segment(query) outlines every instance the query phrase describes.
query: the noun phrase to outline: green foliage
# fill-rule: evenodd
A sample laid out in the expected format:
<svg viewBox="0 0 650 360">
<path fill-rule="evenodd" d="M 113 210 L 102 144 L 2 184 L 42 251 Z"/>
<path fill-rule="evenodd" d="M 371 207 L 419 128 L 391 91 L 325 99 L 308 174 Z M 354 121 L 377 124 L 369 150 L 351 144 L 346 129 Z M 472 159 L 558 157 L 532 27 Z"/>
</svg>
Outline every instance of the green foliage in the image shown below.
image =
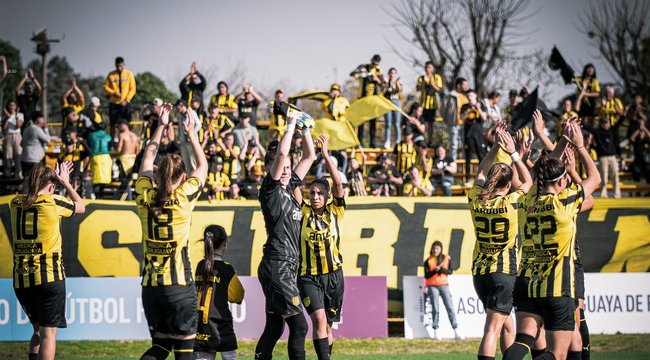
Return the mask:
<svg viewBox="0 0 650 360">
<path fill-rule="evenodd" d="M 159 98 L 166 102 L 173 102 L 178 97 L 166 87 L 163 81 L 151 72 L 145 72 L 135 75 L 137 85 L 136 94 L 132 101 L 136 105 L 140 106 L 157 98 Z"/>
<path fill-rule="evenodd" d="M 9 99 L 15 99 L 15 89 L 23 76 L 22 63 L 20 51 L 9 43 L 8 41 L 0 40 L 0 55 L 4 55 L 6 59 L 9 71 L 14 70 L 18 71 L 15 73 L 9 73 L 4 81 L 0 85 L 3 94 L 2 101 L 2 107 Z"/>
<path fill-rule="evenodd" d="M 82 77 L 78 74 L 75 74 L 73 69 L 66 57 L 54 56 L 48 60 L 47 98 L 50 121 L 61 121 L 61 99 L 63 94 L 71 87 L 72 79 Z M 42 75 L 42 65 L 40 60 L 35 59 L 29 62 L 28 67 L 32 69 L 40 83 L 44 86 Z M 87 97 L 85 101 L 90 101 Z"/>
</svg>

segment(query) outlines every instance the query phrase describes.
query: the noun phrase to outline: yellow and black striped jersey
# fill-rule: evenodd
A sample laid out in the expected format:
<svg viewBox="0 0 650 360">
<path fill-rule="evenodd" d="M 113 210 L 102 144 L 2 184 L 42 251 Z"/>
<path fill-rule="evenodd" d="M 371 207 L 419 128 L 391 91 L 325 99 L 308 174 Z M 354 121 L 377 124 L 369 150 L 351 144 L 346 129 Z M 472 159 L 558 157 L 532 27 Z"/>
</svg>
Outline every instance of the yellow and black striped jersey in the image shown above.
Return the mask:
<svg viewBox="0 0 650 360">
<path fill-rule="evenodd" d="M 177 188 L 173 190 L 161 213 L 157 218 L 150 213 L 149 208 L 153 202 L 157 191 L 154 187 L 151 179 L 145 176 L 138 179 L 135 186 L 137 208 L 142 227 L 144 253 L 142 267 L 142 286 L 151 286 L 187 285 L 193 282 L 189 253 L 189 240 L 192 211 L 200 194 L 202 185 L 199 179 L 194 177 L 190 178 Z"/>
<path fill-rule="evenodd" d="M 365 77 L 358 79 L 360 80 L 361 96 L 359 97 L 364 97 L 378 94 L 379 89 L 379 85 L 372 81 L 371 77 Z M 371 73 L 381 78 L 382 74 L 380 66 L 373 66 L 369 64 L 365 66 L 370 74 Z"/>
<path fill-rule="evenodd" d="M 84 110 L 84 103 L 68 103 L 67 100 L 64 100 L 61 105 L 61 107 L 62 111 L 67 108 L 72 108 L 74 112 L 79 113 Z"/>
<path fill-rule="evenodd" d="M 442 79 L 440 75 L 436 73 L 432 76 L 434 77 L 428 78 L 426 82 L 424 75 L 418 77 L 417 82 L 417 86 L 420 90 L 420 103 L 424 109 L 437 109 L 438 105 L 436 101 L 436 94 L 434 90 L 433 85 L 439 88 L 442 88 Z"/>
<path fill-rule="evenodd" d="M 321 215 L 316 214 L 308 203 L 303 202 L 301 210 L 303 214 L 301 228 L 301 238 L 299 247 L 300 255 L 300 260 L 299 275 L 320 275 L 329 273 L 338 270 L 342 265 L 343 259 L 340 252 L 341 230 L 341 221 L 344 216 L 346 206 L 344 198 L 335 198 L 328 204 Z"/>
<path fill-rule="evenodd" d="M 530 208 L 528 200 L 534 199 L 534 194 L 536 194 L 536 187 L 530 189 L 526 196 L 519 197 L 517 204 L 518 226 L 520 243 L 519 244 L 519 251 L 518 255 L 519 259 L 519 263 L 517 275 L 523 277 L 530 278 L 532 271 L 532 267 L 535 260 L 534 250 L 532 237 L 530 234 L 526 235 L 526 222 L 528 209 Z"/>
<path fill-rule="evenodd" d="M 60 229 L 60 219 L 72 216 L 75 210 L 74 201 L 58 195 L 43 194 L 38 196 L 32 206 L 25 209 L 21 207 L 27 195 L 18 195 L 12 199 L 10 206 L 12 230 L 12 246 L 14 258 L 14 288 L 26 288 L 65 279 L 62 255 L 62 239 Z"/>
<path fill-rule="evenodd" d="M 237 109 L 238 107 L 237 103 L 235 101 L 235 96 L 231 94 L 222 95 L 220 94 L 215 94 L 211 96 L 210 100 L 210 104 L 216 104 L 219 109 Z"/>
<path fill-rule="evenodd" d="M 396 158 L 396 162 L 395 166 L 400 173 L 404 174 L 408 173 L 409 169 L 416 163 L 417 154 L 415 150 L 414 143 L 409 143 L 402 141 L 394 145 L 393 153 Z"/>
<path fill-rule="evenodd" d="M 206 184 L 212 189 L 219 187 L 228 187 L 232 184 L 229 176 L 222 172 L 212 172 L 211 170 L 208 174 Z M 220 191 L 215 191 L 215 200 L 225 200 L 226 196 L 226 192 Z"/>
<path fill-rule="evenodd" d="M 234 145 L 231 150 L 225 149 L 222 152 L 222 149 L 219 145 L 217 148 L 217 152 L 220 153 L 223 159 L 223 168 L 222 172 L 229 175 L 235 181 L 238 177 L 240 168 L 239 159 L 238 160 L 241 150 L 238 145 Z"/>
<path fill-rule="evenodd" d="M 522 190 L 517 190 L 505 196 L 500 196 L 487 200 L 486 204 L 482 204 L 476 199 L 483 188 L 475 185 L 469 192 L 469 207 L 476 234 L 476 241 L 473 254 L 472 271 L 473 275 L 481 275 L 493 273 L 500 273 L 515 275 L 517 271 L 516 247 L 517 231 L 517 201 L 526 193 Z"/>
<path fill-rule="evenodd" d="M 618 114 L 617 110 L 624 111 L 623 104 L 619 98 L 615 98 L 606 100 L 605 105 L 599 104 L 600 108 L 600 114 L 609 120 L 611 126 L 615 125 L 619 121 L 621 116 Z"/>
<path fill-rule="evenodd" d="M 70 145 L 66 145 L 61 153 L 60 152 L 59 159 L 61 161 L 69 161 L 74 162 L 79 161 L 89 155 L 83 144 L 79 141 Z M 68 149 L 68 146 L 71 146 L 71 149 Z"/>
<path fill-rule="evenodd" d="M 576 219 L 584 199 L 584 193 L 581 185 L 574 184 L 557 194 L 542 194 L 538 197 L 534 197 L 535 188 L 528 197 L 527 203 L 534 206 L 527 214 L 525 236 L 532 238 L 533 242 L 535 259 L 529 283 L 529 296 L 537 298 L 542 297 L 557 297 L 566 296 L 575 297 L 575 249 Z"/>
<path fill-rule="evenodd" d="M 284 133 L 286 130 L 287 123 L 283 115 L 276 115 L 271 112 L 270 117 L 270 123 L 269 130 L 277 130 L 279 133 L 280 138 Z"/>
</svg>

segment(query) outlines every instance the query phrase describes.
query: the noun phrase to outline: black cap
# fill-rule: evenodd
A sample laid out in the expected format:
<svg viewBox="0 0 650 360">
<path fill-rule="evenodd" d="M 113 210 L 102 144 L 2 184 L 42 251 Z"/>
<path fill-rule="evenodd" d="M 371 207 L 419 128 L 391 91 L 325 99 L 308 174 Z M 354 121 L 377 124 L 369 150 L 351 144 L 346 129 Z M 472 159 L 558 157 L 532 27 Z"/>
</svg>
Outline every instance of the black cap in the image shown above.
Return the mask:
<svg viewBox="0 0 650 360">
<path fill-rule="evenodd" d="M 182 105 L 187 106 L 187 101 L 183 99 L 178 99 L 175 104 L 175 106 Z"/>
<path fill-rule="evenodd" d="M 509 96 L 517 96 L 518 92 L 517 90 L 513 89 L 512 88 L 509 92 Z"/>
<path fill-rule="evenodd" d="M 381 61 L 381 56 L 379 54 L 375 54 L 371 59 L 373 61 L 381 62 L 379 61 Z"/>
<path fill-rule="evenodd" d="M 70 114 L 75 112 L 75 110 L 71 107 L 67 107 L 62 110 L 62 114 L 64 118 L 70 115 Z"/>
</svg>

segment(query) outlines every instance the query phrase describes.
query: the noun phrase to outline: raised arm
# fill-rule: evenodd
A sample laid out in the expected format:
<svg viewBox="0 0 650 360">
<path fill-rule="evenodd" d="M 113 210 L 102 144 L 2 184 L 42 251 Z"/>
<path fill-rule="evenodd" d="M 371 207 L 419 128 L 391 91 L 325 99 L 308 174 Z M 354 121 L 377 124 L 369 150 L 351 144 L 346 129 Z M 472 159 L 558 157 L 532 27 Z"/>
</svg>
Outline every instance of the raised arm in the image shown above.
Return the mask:
<svg viewBox="0 0 650 360">
<path fill-rule="evenodd" d="M 568 133 L 569 129 L 573 124 L 577 125 L 578 117 L 573 117 L 568 119 L 565 125 L 565 128 L 560 139 L 559 139 L 557 144 L 550 154 L 549 156 L 557 159 L 561 159 L 567 146 L 569 143 Z"/>
<path fill-rule="evenodd" d="M 322 147 L 322 156 L 325 162 L 326 167 L 329 173 L 333 183 L 332 190 L 332 195 L 336 198 L 344 198 L 345 192 L 340 176 L 338 169 L 332 160 L 329 154 L 328 149 L 328 139 L 326 135 L 320 134 L 318 140 Z"/>
<path fill-rule="evenodd" d="M 35 87 L 35 91 L 37 94 L 41 94 L 42 90 L 42 87 L 40 83 L 35 76 L 33 70 L 30 68 L 28 71 L 29 76 L 33 82 Z"/>
<path fill-rule="evenodd" d="M 528 191 L 532 184 L 532 178 L 525 164 L 522 160 L 521 155 L 516 150 L 515 143 L 510 134 L 502 126 L 497 129 L 497 142 L 500 148 L 509 154 L 510 154 L 517 177 L 513 177 L 512 181 L 513 187 L 519 190 Z"/>
<path fill-rule="evenodd" d="M 575 122 L 572 122 L 568 130 L 568 137 L 577 150 L 579 159 L 585 168 L 587 177 L 580 182 L 583 188 L 585 198 L 589 197 L 594 192 L 601 182 L 600 176 L 596 166 L 585 147 L 583 135 L 579 125 Z"/>
<path fill-rule="evenodd" d="M 296 119 L 294 115 L 289 115 L 286 117 L 287 125 L 286 130 L 282 137 L 278 146 L 275 158 L 271 167 L 271 176 L 273 180 L 280 180 L 284 167 L 290 164 L 290 160 L 289 158 L 290 154 L 291 142 L 293 135 L 295 131 L 296 123 Z"/>
<path fill-rule="evenodd" d="M 153 165 L 157 154 L 164 129 L 169 125 L 169 115 L 172 109 L 172 104 L 166 103 L 161 106 L 158 125 L 153 134 L 145 149 L 140 170 L 139 173 L 141 177 L 145 176 L 153 178 Z"/>
<path fill-rule="evenodd" d="M 547 152 L 553 151 L 554 147 L 555 147 L 548 137 L 544 131 L 545 126 L 542 114 L 540 110 L 536 109 L 533 114 L 533 118 L 534 122 L 533 131 L 536 137 L 540 139 L 543 147 Z"/>
<path fill-rule="evenodd" d="M 313 163 L 316 159 L 315 149 L 312 137 L 309 128 L 302 128 L 302 157 L 294 169 L 294 171 L 298 177 L 302 180 L 306 175 L 311 167 Z"/>
<path fill-rule="evenodd" d="M 70 183 L 70 174 L 73 168 L 73 162 L 69 161 L 64 161 L 66 162 L 56 164 L 56 174 L 59 181 L 64 187 L 67 193 L 75 205 L 74 214 L 83 214 L 85 211 L 85 205 L 82 198 L 78 194 Z"/>
<path fill-rule="evenodd" d="M 85 97 L 83 93 L 79 87 L 76 81 L 77 80 L 73 78 L 72 83 L 72 88 L 77 94 L 79 99 L 79 103 L 82 105 L 85 105 Z"/>
<path fill-rule="evenodd" d="M 188 111 L 189 121 L 184 122 L 184 128 L 189 138 L 197 165 L 195 169 L 191 171 L 190 176 L 198 178 L 202 186 L 204 185 L 207 177 L 208 167 L 207 159 L 199 141 L 198 140 L 195 128 L 200 122 L 195 111 Z"/>
<path fill-rule="evenodd" d="M 480 163 L 477 171 L 477 175 L 475 181 L 475 185 L 481 186 L 485 183 L 487 174 L 493 163 L 496 157 L 499 147 L 497 146 L 493 146 Z M 506 127 L 505 123 L 500 123 L 497 127 L 497 129 Z"/>
</svg>

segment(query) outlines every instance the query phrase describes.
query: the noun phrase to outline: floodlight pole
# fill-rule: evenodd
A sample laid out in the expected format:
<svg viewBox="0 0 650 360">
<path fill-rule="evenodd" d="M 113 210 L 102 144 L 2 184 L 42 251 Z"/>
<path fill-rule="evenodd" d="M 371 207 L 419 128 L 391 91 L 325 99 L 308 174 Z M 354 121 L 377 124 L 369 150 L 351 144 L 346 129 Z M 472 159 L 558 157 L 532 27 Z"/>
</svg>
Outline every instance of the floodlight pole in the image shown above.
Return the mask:
<svg viewBox="0 0 650 360">
<path fill-rule="evenodd" d="M 47 67 L 48 69 L 47 60 L 47 51 L 40 55 L 42 59 L 42 95 L 41 93 L 42 99 L 42 112 L 46 120 L 49 121 L 48 112 L 47 100 L 48 88 Z"/>
<path fill-rule="evenodd" d="M 42 95 L 42 112 L 47 121 L 48 119 L 48 108 L 47 103 L 48 85 L 48 81 L 47 76 L 48 72 L 47 55 L 50 50 L 50 43 L 55 43 L 61 41 L 58 39 L 47 39 L 46 29 L 42 29 L 34 32 L 31 41 L 34 41 L 36 44 L 36 53 L 41 55 L 42 65 Z"/>
</svg>

